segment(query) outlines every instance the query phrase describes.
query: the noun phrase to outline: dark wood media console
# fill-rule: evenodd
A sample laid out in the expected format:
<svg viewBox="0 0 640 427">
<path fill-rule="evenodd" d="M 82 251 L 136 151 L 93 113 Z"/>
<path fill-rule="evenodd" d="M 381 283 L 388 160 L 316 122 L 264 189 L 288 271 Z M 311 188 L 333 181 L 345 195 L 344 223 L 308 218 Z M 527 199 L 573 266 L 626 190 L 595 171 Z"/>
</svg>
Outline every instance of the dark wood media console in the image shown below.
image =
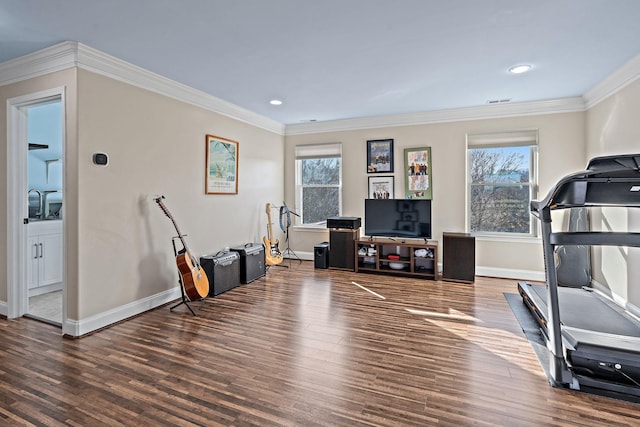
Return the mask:
<svg viewBox="0 0 640 427">
<path fill-rule="evenodd" d="M 392 240 L 357 240 L 355 246 L 355 272 L 382 273 L 435 280 L 439 280 L 438 267 L 438 247 L 437 242 L 431 243 L 416 243 L 404 242 L 400 243 Z"/>
</svg>

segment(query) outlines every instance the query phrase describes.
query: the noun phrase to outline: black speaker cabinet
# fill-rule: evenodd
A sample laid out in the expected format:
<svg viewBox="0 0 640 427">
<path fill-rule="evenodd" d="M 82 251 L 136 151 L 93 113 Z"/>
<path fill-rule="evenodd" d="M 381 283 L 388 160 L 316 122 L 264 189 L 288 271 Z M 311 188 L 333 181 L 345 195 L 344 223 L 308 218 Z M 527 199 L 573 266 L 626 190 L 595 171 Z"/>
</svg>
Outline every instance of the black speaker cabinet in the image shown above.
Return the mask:
<svg viewBox="0 0 640 427">
<path fill-rule="evenodd" d="M 258 244 L 248 243 L 241 247 L 230 248 L 231 250 L 237 252 L 240 256 L 240 279 L 241 283 L 246 284 L 251 282 L 265 275 L 266 274 L 265 257 L 265 250 L 263 244 Z"/>
<path fill-rule="evenodd" d="M 354 230 L 344 229 L 332 229 L 330 232 L 330 240 L 329 263 L 330 268 L 349 270 L 355 270 L 355 243 L 359 238 L 359 229 Z"/>
<path fill-rule="evenodd" d="M 475 238 L 473 235 L 464 233 L 443 233 L 443 280 L 471 283 L 475 281 Z"/>
<path fill-rule="evenodd" d="M 200 264 L 207 275 L 209 282 L 209 296 L 214 296 L 231 289 L 240 285 L 240 255 L 236 252 L 221 252 L 215 255 L 203 255 L 200 259 Z"/>
<path fill-rule="evenodd" d="M 315 245 L 314 248 L 314 267 L 317 269 L 327 269 L 329 266 L 329 242 L 323 242 Z"/>
</svg>

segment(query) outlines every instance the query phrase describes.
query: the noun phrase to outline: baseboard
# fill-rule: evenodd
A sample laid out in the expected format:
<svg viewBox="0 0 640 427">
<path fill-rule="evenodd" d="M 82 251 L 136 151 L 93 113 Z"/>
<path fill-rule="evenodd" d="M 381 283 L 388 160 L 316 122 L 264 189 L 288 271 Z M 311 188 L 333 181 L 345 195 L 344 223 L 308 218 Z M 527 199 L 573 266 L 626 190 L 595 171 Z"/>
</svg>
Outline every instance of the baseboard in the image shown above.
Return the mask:
<svg viewBox="0 0 640 427">
<path fill-rule="evenodd" d="M 608 297 L 621 306 L 636 317 L 640 318 L 640 307 L 628 302 L 623 298 L 616 294 L 612 292 L 610 288 L 599 282 L 595 280 L 592 280 L 591 285 L 593 288 L 602 293 Z"/>
<path fill-rule="evenodd" d="M 296 252 L 296 255 L 302 260 L 306 260 L 313 261 L 314 259 L 314 253 L 312 252 Z M 292 258 L 290 259 L 295 259 L 295 257 L 291 256 L 285 256 L 285 259 Z"/>
<path fill-rule="evenodd" d="M 481 276 L 501 278 L 510 279 L 521 280 L 540 281 L 545 282 L 546 280 L 545 273 L 537 271 L 496 268 L 492 267 L 482 267 L 476 266 L 476 275 Z"/>
<path fill-rule="evenodd" d="M 63 322 L 62 329 L 63 334 L 72 337 L 79 337 L 116 323 L 180 298 L 181 294 L 179 286 L 174 288 L 133 302 L 99 314 L 78 321 L 68 319 Z"/>
<path fill-rule="evenodd" d="M 31 297 L 40 295 L 56 291 L 62 290 L 62 284 L 61 282 L 50 285 L 37 287 L 38 288 L 30 289 L 28 292 L 28 296 Z"/>
<path fill-rule="evenodd" d="M 507 269 L 487 267 L 482 267 L 476 266 L 476 275 L 481 276 L 501 278 L 520 280 L 540 281 L 543 282 L 547 279 L 544 272 L 525 270 Z M 295 252 L 301 260 L 314 260 L 314 252 Z M 441 270 L 441 266 L 439 263 L 439 267 Z"/>
</svg>

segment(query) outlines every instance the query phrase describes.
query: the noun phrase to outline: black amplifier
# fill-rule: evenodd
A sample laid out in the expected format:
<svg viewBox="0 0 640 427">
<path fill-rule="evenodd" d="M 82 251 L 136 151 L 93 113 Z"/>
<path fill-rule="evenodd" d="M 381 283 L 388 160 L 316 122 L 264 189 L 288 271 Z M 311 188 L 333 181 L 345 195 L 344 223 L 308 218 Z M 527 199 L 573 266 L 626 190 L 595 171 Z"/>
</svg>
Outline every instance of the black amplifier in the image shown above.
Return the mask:
<svg viewBox="0 0 640 427">
<path fill-rule="evenodd" d="M 209 296 L 214 296 L 231 289 L 240 285 L 240 255 L 236 252 L 219 252 L 214 255 L 203 255 L 200 259 L 200 264 L 207 275 L 209 282 Z"/>
<path fill-rule="evenodd" d="M 361 218 L 357 217 L 328 217 L 327 220 L 327 228 L 342 229 L 351 229 L 353 230 L 361 228 Z"/>
<path fill-rule="evenodd" d="M 240 247 L 231 248 L 231 250 L 237 252 L 240 256 L 240 279 L 241 283 L 246 284 L 263 276 L 266 274 L 265 259 L 265 250 L 262 244 L 248 243 Z"/>
</svg>

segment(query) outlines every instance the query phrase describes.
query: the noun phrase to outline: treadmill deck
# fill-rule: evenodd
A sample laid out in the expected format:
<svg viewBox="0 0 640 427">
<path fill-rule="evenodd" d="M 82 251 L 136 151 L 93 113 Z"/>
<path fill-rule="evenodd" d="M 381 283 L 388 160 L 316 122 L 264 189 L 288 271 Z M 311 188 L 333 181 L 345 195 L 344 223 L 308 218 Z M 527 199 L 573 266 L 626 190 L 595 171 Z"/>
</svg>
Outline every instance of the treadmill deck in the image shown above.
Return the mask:
<svg viewBox="0 0 640 427">
<path fill-rule="evenodd" d="M 562 324 L 569 327 L 608 334 L 630 336 L 640 338 L 640 323 L 633 318 L 620 307 L 614 303 L 606 300 L 595 292 L 581 288 L 558 287 L 558 298 L 560 306 L 560 320 Z M 518 285 L 519 292 L 524 298 L 523 291 L 529 296 L 546 322 L 547 304 L 547 293 L 546 286 L 533 284 L 521 281 Z"/>
</svg>

